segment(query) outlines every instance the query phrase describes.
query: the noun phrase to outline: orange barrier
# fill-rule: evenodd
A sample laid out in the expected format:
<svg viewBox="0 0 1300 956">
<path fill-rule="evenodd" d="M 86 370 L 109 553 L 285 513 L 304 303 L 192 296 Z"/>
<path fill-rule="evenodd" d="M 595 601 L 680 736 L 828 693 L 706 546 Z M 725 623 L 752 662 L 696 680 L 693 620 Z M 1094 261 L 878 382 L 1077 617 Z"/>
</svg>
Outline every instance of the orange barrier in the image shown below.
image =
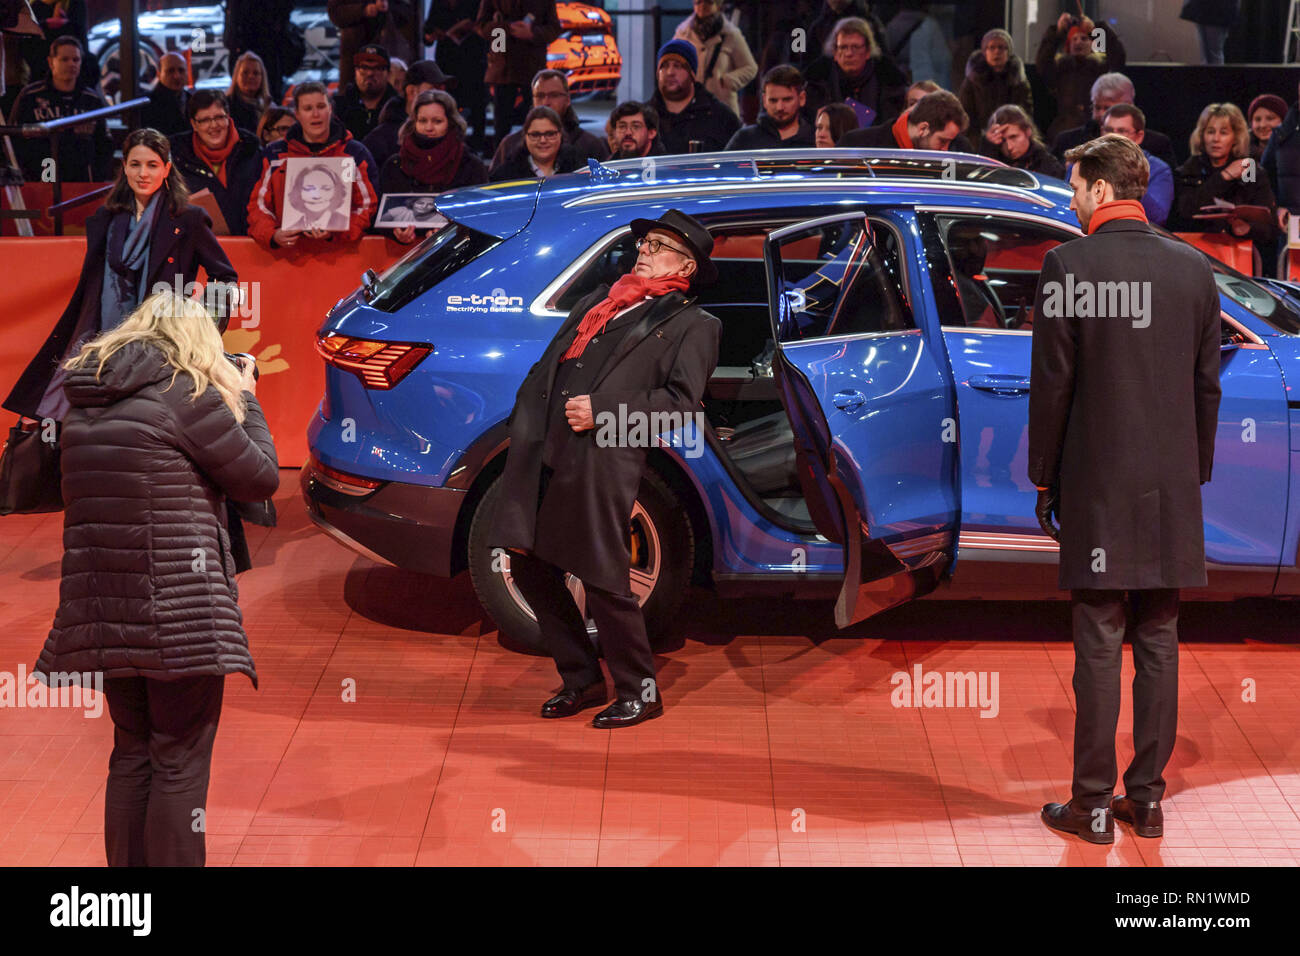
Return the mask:
<svg viewBox="0 0 1300 956">
<path fill-rule="evenodd" d="M 0 190 L 0 209 L 18 208 L 45 211 L 54 203 L 53 184 L 33 182 Z M 84 224 L 87 218 L 104 204 L 101 198 L 68 209 L 63 216 L 65 235 L 84 235 Z M 66 201 L 103 187 L 107 183 L 65 183 L 62 189 L 62 199 Z M 54 220 L 46 214 L 39 218 L 26 220 L 31 226 L 33 236 L 55 236 Z M 20 236 L 18 220 L 0 219 L 0 236 Z M 21 204 L 10 203 L 10 189 L 16 189 L 21 197 Z"/>
<path fill-rule="evenodd" d="M 257 393 L 275 440 L 281 466 L 296 467 L 307 461 L 306 429 L 319 404 L 324 390 L 324 365 L 314 348 L 315 334 L 331 306 L 355 290 L 365 269 L 384 270 L 409 248 L 384 237 L 365 237 L 357 244 L 296 260 L 284 252 L 267 252 L 246 237 L 221 237 L 221 243 L 243 283 L 247 283 L 250 316 L 234 316 L 224 337 L 227 351 L 252 353 L 257 359 L 260 376 Z M 86 248 L 83 237 L 0 239 L 0 261 L 5 263 L 4 309 L 0 332 L 6 345 L 0 348 L 0 398 L 8 392 L 54 326 L 75 289 Z"/>
<path fill-rule="evenodd" d="M 1250 240 L 1237 238 L 1224 233 L 1187 233 L 1179 232 L 1174 234 L 1238 271 L 1248 276 L 1257 274 L 1254 246 Z"/>
</svg>

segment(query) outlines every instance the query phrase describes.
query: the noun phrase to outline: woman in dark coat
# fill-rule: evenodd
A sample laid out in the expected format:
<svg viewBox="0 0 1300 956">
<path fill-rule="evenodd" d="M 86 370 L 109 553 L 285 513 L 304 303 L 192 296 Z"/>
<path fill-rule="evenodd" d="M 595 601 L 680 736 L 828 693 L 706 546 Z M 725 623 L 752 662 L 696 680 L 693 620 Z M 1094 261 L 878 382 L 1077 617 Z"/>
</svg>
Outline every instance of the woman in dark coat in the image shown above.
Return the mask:
<svg viewBox="0 0 1300 956">
<path fill-rule="evenodd" d="M 1011 51 L 1011 36 L 1006 30 L 992 29 L 984 35 L 980 49 L 971 53 L 965 68 L 965 77 L 957 95 L 970 120 L 970 127 L 977 135 L 983 131 L 999 105 L 1017 105 L 1027 114 L 1032 115 L 1032 94 L 1021 59 Z"/>
<path fill-rule="evenodd" d="M 1269 243 L 1276 235 L 1276 204 L 1268 179 L 1250 166 L 1248 126 L 1239 108 L 1230 103 L 1215 103 L 1204 108 L 1190 140 L 1192 157 L 1175 171 L 1175 199 L 1169 227 L 1176 231 L 1201 232 L 1226 231 L 1239 238 L 1249 238 L 1256 243 Z M 1268 220 L 1259 222 L 1239 218 L 1201 219 L 1194 218 L 1205 207 L 1214 205 L 1217 198 L 1238 205 L 1262 206 L 1268 210 Z"/>
<path fill-rule="evenodd" d="M 70 407 L 63 429 L 64 552 L 59 607 L 34 672 L 55 685 L 65 674 L 100 674 L 115 732 L 105 799 L 105 846 L 109 866 L 203 865 L 205 858 L 204 827 L 194 825 L 206 803 L 211 757 L 226 674 L 241 673 L 258 682 L 238 606 L 225 499 L 253 501 L 270 497 L 279 485 L 276 451 L 257 401 L 251 367 L 236 368 L 224 355 L 220 335 L 198 300 L 160 291 L 116 327 L 93 339 L 67 363 L 66 390 Z"/>
<path fill-rule="evenodd" d="M 426 192 L 437 193 L 466 186 L 488 182 L 487 167 L 468 147 L 465 140 L 467 125 L 451 95 L 438 89 L 420 93 L 413 104 L 411 117 L 403 124 L 399 133 L 399 152 L 386 162 L 380 174 L 378 186 L 381 194 Z M 393 229 L 393 237 L 404 244 L 414 242 L 417 234 L 414 225 Z"/>
<path fill-rule="evenodd" d="M 94 213 L 86 222 L 87 249 L 78 286 L 53 330 L 3 403 L 3 407 L 26 417 L 61 421 L 69 406 L 63 393 L 61 364 L 87 340 L 118 325 L 160 282 L 174 289 L 179 275 L 181 287 L 195 280 L 201 265 L 210 280 L 234 284 L 238 276 L 211 229 L 211 220 L 202 209 L 188 204 L 188 190 L 181 175 L 172 171 L 170 141 L 155 130 L 143 129 L 130 133 L 123 144 L 124 165 L 103 207 Z"/>
<path fill-rule="evenodd" d="M 1014 167 L 1060 179 L 1065 175 L 1064 166 L 1045 146 L 1034 123 L 1028 114 L 1020 106 L 1008 105 L 995 110 L 988 122 L 980 152 Z"/>
<path fill-rule="evenodd" d="M 548 107 L 532 108 L 525 118 L 523 146 L 510 153 L 502 164 L 490 174 L 490 179 L 497 182 L 519 179 L 545 178 L 578 169 L 583 166 L 582 156 L 574 146 L 562 144 L 562 126 L 560 116 Z"/>
<path fill-rule="evenodd" d="M 184 178 L 191 193 L 206 189 L 211 193 L 225 220 L 229 235 L 241 236 L 247 233 L 247 204 L 262 171 L 262 150 L 255 133 L 237 127 L 229 114 L 226 97 L 218 91 L 203 89 L 191 95 L 188 105 L 188 117 L 191 129 L 170 137 L 174 165 Z"/>
</svg>

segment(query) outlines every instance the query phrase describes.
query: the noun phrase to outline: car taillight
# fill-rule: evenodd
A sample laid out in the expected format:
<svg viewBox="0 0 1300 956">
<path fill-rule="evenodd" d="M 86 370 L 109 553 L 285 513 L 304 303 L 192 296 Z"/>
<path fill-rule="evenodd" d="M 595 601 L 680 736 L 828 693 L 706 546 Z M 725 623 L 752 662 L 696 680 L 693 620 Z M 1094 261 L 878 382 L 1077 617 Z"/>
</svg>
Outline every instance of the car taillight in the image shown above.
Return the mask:
<svg viewBox="0 0 1300 956">
<path fill-rule="evenodd" d="M 349 474 L 324 465 L 313 455 L 309 458 L 309 468 L 321 482 L 337 491 L 354 496 L 367 494 L 382 485 L 382 481 Z"/>
<path fill-rule="evenodd" d="M 367 388 L 387 390 L 392 388 L 434 349 L 428 345 L 368 340 L 332 333 L 317 336 L 316 349 L 326 362 L 338 368 L 356 374 Z"/>
</svg>

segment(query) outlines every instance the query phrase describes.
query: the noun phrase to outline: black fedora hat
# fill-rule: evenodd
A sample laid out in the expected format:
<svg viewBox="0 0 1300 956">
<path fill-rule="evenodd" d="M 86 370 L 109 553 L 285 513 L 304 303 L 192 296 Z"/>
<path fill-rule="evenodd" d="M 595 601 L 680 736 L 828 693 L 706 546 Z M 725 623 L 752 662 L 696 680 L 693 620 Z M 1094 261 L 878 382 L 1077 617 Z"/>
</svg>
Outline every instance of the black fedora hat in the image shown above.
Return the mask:
<svg viewBox="0 0 1300 956">
<path fill-rule="evenodd" d="M 697 262 L 697 285 L 710 285 L 716 282 L 718 275 L 716 267 L 710 259 L 714 244 L 712 236 L 702 224 L 692 217 L 676 209 L 670 209 L 657 220 L 635 219 L 630 224 L 631 231 L 638 238 L 642 238 L 651 230 L 664 230 L 680 237 Z"/>
</svg>

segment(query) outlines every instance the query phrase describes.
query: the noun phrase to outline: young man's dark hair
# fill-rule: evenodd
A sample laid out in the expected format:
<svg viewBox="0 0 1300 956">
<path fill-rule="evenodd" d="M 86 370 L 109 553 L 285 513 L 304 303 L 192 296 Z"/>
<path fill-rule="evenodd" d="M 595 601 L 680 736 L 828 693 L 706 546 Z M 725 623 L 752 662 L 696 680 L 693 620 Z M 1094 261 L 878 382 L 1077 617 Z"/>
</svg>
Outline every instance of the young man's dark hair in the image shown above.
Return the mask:
<svg viewBox="0 0 1300 956">
<path fill-rule="evenodd" d="M 768 70 L 761 79 L 760 91 L 770 85 L 775 85 L 800 90 L 805 89 L 805 81 L 803 75 L 799 69 L 788 64 L 780 64 Z"/>
<path fill-rule="evenodd" d="M 192 121 L 199 112 L 214 105 L 218 105 L 229 114 L 229 104 L 225 94 L 219 90 L 211 89 L 199 89 L 190 95 L 187 106 L 187 116 Z"/>
<path fill-rule="evenodd" d="M 1130 103 L 1118 103 L 1111 106 L 1106 113 L 1106 117 L 1128 117 L 1132 119 L 1134 130 L 1140 132 L 1145 131 L 1145 116 L 1141 109 Z"/>
<path fill-rule="evenodd" d="M 647 128 L 657 132 L 659 128 L 659 118 L 658 113 L 651 105 L 635 101 L 626 101 L 617 105 L 610 114 L 609 121 L 611 127 L 617 124 L 618 120 L 630 116 L 641 115 Z"/>
<path fill-rule="evenodd" d="M 1140 147 L 1119 134 L 1107 134 L 1072 149 L 1066 153 L 1066 163 L 1077 164 L 1079 174 L 1089 188 L 1098 180 L 1109 183 L 1113 190 L 1115 199 L 1129 199 L 1140 200 L 1147 188 L 1149 179 L 1149 165 Z"/>
<path fill-rule="evenodd" d="M 953 94 L 943 89 L 923 96 L 911 110 L 908 116 L 909 124 L 918 126 L 922 123 L 927 123 L 932 131 L 942 131 L 951 123 L 955 123 L 961 133 L 968 126 L 968 117 L 958 98 Z"/>
<path fill-rule="evenodd" d="M 79 40 L 72 36 L 66 35 L 58 37 L 51 41 L 49 51 L 50 56 L 56 55 L 58 49 L 63 46 L 73 46 L 83 58 L 85 54 L 83 46 Z"/>
<path fill-rule="evenodd" d="M 292 96 L 295 109 L 297 108 L 301 97 L 310 94 L 319 94 L 325 96 L 328 101 L 329 99 L 328 89 L 324 83 L 317 81 L 308 81 L 295 86 L 293 90 Z"/>
</svg>

